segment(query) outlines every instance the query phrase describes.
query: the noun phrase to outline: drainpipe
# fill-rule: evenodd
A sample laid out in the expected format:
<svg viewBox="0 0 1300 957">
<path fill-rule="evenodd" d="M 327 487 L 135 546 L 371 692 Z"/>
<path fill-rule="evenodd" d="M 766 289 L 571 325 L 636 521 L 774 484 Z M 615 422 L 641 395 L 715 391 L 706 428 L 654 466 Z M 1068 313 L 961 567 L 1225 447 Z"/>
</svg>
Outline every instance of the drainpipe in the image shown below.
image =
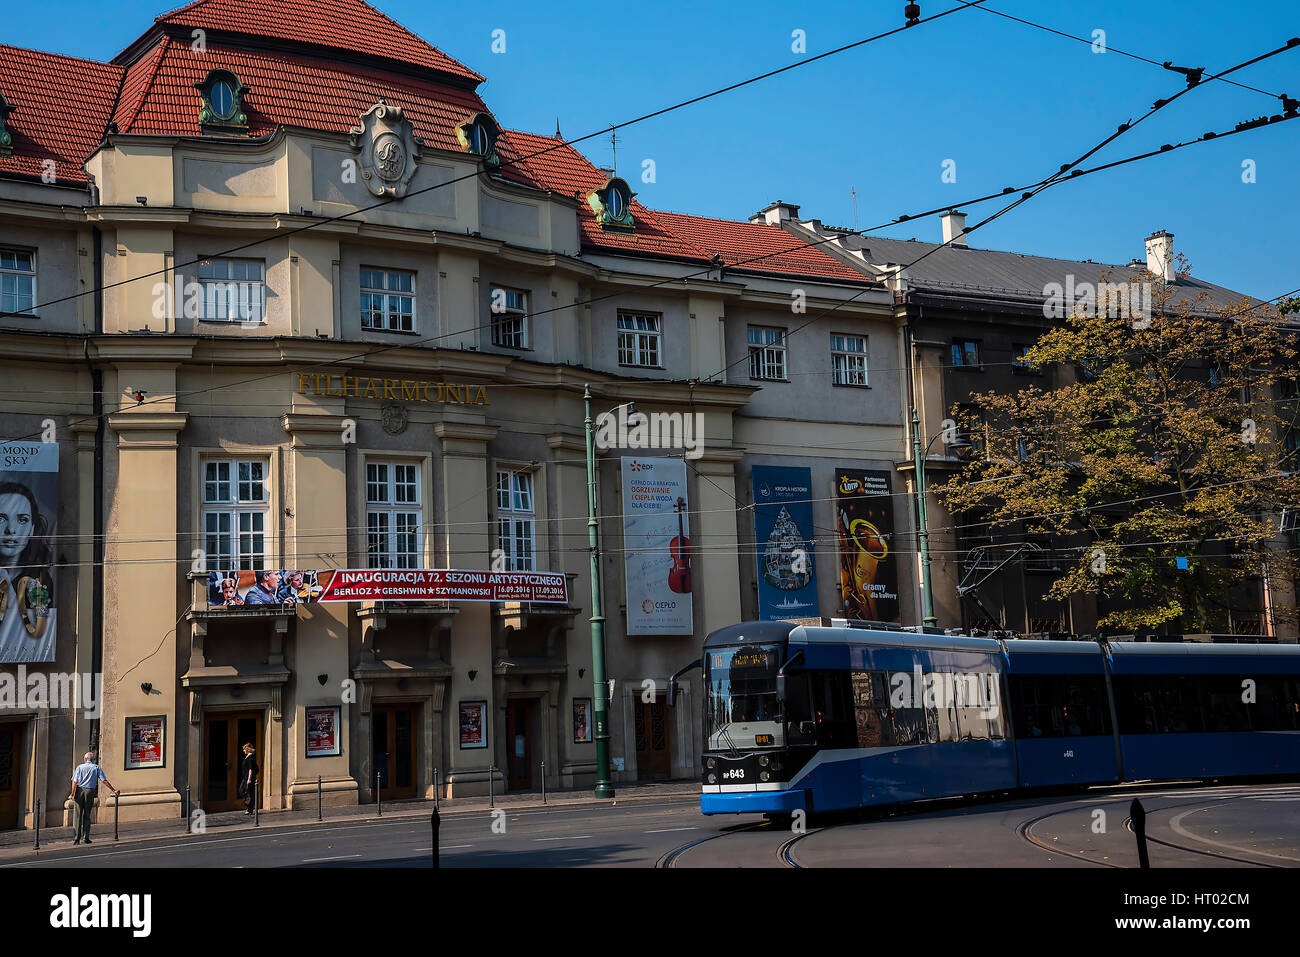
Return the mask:
<svg viewBox="0 0 1300 957">
<path fill-rule="evenodd" d="M 90 368 L 92 387 L 92 408 L 96 421 L 94 445 L 94 472 L 92 574 L 92 649 L 91 672 L 102 676 L 103 665 L 104 545 L 104 453 L 105 421 L 103 415 L 103 373 L 91 363 L 88 347 L 88 339 L 83 339 L 87 364 Z M 94 308 L 95 334 L 102 334 L 104 329 L 102 277 L 103 273 L 103 236 L 98 226 L 93 227 L 93 265 L 95 281 Z M 97 716 L 92 722 L 89 749 L 98 753 L 100 733 L 100 720 Z M 99 692 L 101 707 L 104 691 L 104 683 L 101 676 Z"/>
</svg>

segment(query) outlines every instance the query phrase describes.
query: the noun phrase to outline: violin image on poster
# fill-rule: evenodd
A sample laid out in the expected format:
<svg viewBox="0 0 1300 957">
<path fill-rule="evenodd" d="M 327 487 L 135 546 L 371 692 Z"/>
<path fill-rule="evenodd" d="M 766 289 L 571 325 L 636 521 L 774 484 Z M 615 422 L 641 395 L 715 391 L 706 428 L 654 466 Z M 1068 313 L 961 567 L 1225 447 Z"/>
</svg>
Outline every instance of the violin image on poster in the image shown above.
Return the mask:
<svg viewBox="0 0 1300 957">
<path fill-rule="evenodd" d="M 689 548 L 691 543 L 684 533 L 684 515 L 685 501 L 683 497 L 678 497 L 675 509 L 678 515 L 679 534 L 670 541 L 670 552 L 672 560 L 672 567 L 669 573 L 669 589 L 675 593 L 688 594 L 692 591 Z"/>
</svg>

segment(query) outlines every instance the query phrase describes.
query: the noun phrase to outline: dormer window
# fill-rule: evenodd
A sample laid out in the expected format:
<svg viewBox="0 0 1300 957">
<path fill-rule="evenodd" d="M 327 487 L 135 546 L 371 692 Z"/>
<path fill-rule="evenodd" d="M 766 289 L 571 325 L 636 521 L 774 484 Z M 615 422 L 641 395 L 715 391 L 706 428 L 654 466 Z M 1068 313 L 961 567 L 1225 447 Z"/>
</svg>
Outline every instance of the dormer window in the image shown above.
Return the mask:
<svg viewBox="0 0 1300 957">
<path fill-rule="evenodd" d="M 7 128 L 8 117 L 13 109 L 7 102 L 0 92 L 0 155 L 12 155 L 12 137 Z"/>
<path fill-rule="evenodd" d="M 501 130 L 493 118 L 488 113 L 478 113 L 457 128 L 458 139 L 463 149 L 480 157 L 487 166 L 498 166 L 500 161 L 494 146 Z"/>
<path fill-rule="evenodd" d="M 588 198 L 589 204 L 596 213 L 597 222 L 602 228 L 630 232 L 635 229 L 635 222 L 630 210 L 633 194 L 625 180 L 617 177 L 610 177 L 602 188 L 593 192 Z"/>
<path fill-rule="evenodd" d="M 205 80 L 196 86 L 201 95 L 200 124 L 204 132 L 247 132 L 248 123 L 244 108 L 244 98 L 249 90 L 233 72 L 219 68 L 210 72 Z"/>
</svg>

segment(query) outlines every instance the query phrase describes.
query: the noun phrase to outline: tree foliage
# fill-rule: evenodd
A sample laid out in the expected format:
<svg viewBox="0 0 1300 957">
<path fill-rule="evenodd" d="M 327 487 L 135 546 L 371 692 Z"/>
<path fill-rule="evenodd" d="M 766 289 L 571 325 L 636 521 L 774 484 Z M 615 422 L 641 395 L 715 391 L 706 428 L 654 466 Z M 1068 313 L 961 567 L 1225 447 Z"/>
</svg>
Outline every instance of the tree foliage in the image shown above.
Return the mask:
<svg viewBox="0 0 1300 957">
<path fill-rule="evenodd" d="M 1002 540 L 1049 534 L 1064 540 L 1066 560 L 1047 597 L 1062 601 L 1081 594 L 1097 595 L 1101 627 L 1116 633 L 1168 628 L 1188 633 L 1222 630 L 1233 587 L 1263 578 L 1294 581 L 1299 568 L 1278 527 L 1283 509 L 1300 505 L 1300 475 L 1284 438 L 1296 425 L 1297 334 L 1274 309 L 1241 304 L 1225 309 L 1209 310 L 1204 298 L 1170 303 L 1169 287 L 1157 286 L 1150 317 L 1135 320 L 1103 301 L 1044 334 L 1023 360 L 1031 369 L 1072 368 L 1054 390 L 1033 384 L 1014 394 L 980 394 L 960 425 L 976 442 L 965 466 L 936 492 L 960 526 L 984 525 Z M 1272 608 L 1275 617 L 1294 618 L 1295 608 Z"/>
</svg>

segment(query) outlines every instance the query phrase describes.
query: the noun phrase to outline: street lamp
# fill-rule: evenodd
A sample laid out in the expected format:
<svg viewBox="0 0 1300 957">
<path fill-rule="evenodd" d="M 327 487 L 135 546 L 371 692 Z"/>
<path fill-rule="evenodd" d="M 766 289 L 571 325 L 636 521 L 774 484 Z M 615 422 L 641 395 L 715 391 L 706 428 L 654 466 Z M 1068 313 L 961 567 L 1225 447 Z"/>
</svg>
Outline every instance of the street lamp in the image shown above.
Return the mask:
<svg viewBox="0 0 1300 957">
<path fill-rule="evenodd" d="M 933 603 L 926 500 L 925 460 L 935 439 L 946 434 L 948 430 L 943 430 L 932 436 L 922 452 L 919 429 L 920 425 L 918 412 L 915 406 L 912 411 L 914 466 L 916 477 L 919 540 L 922 566 L 922 584 L 923 626 L 934 628 L 937 624 Z M 969 447 L 969 443 L 958 434 L 948 444 L 954 449 Z"/>
<path fill-rule="evenodd" d="M 591 409 L 591 393 L 588 385 L 584 385 L 585 424 L 588 507 L 588 529 L 591 589 L 591 624 L 593 691 L 597 777 L 593 796 L 599 798 L 614 798 L 615 791 L 610 781 L 609 732 L 607 719 L 609 690 L 606 682 L 604 654 L 604 629 L 598 528 L 594 430 Z M 636 416 L 633 402 L 614 407 L 608 415 L 625 405 L 632 414 L 627 418 L 630 426 Z"/>
</svg>

